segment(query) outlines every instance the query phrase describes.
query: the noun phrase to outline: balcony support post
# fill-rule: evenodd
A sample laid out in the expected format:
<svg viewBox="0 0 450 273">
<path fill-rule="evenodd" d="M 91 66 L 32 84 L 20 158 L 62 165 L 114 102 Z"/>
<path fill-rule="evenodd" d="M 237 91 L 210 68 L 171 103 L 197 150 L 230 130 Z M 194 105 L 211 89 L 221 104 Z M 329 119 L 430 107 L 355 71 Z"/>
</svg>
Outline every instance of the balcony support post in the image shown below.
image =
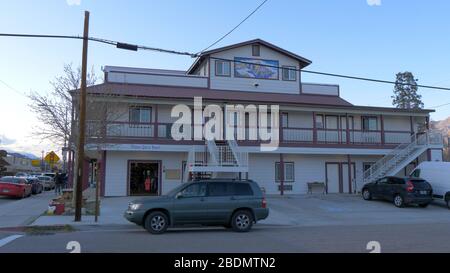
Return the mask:
<svg viewBox="0 0 450 273">
<path fill-rule="evenodd" d="M 316 118 L 316 112 L 313 112 L 313 143 L 316 144 L 317 144 L 317 133 Z"/>
<path fill-rule="evenodd" d="M 381 133 L 381 144 L 384 145 L 385 143 L 385 138 L 384 123 L 384 119 L 383 115 L 380 115 L 380 119 Z"/>
<path fill-rule="evenodd" d="M 350 143 L 350 136 L 349 121 L 348 113 L 346 113 L 346 144 L 349 145 Z"/>
<path fill-rule="evenodd" d="M 351 157 L 348 153 L 347 158 L 348 174 L 349 192 L 351 195 L 352 191 L 352 176 L 351 169 L 352 171 L 351 165 L 352 167 L 351 162 Z"/>
<path fill-rule="evenodd" d="M 154 105 L 155 113 L 154 132 L 154 138 L 159 138 L 159 130 L 158 113 L 158 104 L 156 104 Z M 167 128 L 166 129 L 167 131 Z"/>
<path fill-rule="evenodd" d="M 284 169 L 284 159 L 283 154 L 280 154 L 280 167 L 279 171 L 280 175 L 280 195 L 283 196 L 284 194 L 284 182 L 285 178 Z"/>
</svg>

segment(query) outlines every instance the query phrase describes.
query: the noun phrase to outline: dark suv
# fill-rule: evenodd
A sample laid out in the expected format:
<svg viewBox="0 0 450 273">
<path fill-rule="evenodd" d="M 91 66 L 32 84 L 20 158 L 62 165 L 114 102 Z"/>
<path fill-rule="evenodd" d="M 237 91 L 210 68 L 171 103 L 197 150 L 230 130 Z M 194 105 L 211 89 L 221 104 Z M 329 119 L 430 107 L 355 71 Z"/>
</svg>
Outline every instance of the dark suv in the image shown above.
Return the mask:
<svg viewBox="0 0 450 273">
<path fill-rule="evenodd" d="M 376 181 L 365 185 L 362 190 L 362 195 L 365 200 L 370 200 L 373 198 L 378 198 L 387 200 L 393 202 L 396 207 L 402 207 L 409 204 L 417 204 L 422 207 L 427 207 L 432 201 L 432 187 L 428 182 L 422 179 L 393 177 L 384 177 Z"/>
<path fill-rule="evenodd" d="M 131 222 L 135 223 L 142 226 L 151 233 L 156 234 L 162 233 L 169 227 L 194 224 L 205 225 L 215 225 L 224 226 L 238 232 L 245 232 L 249 231 L 254 223 L 268 217 L 269 211 L 267 207 L 265 198 L 260 188 L 256 182 L 249 180 L 244 181 L 226 180 L 207 180 L 186 183 L 179 186 L 162 197 L 144 198 L 131 202 L 125 212 L 124 217 Z"/>
</svg>

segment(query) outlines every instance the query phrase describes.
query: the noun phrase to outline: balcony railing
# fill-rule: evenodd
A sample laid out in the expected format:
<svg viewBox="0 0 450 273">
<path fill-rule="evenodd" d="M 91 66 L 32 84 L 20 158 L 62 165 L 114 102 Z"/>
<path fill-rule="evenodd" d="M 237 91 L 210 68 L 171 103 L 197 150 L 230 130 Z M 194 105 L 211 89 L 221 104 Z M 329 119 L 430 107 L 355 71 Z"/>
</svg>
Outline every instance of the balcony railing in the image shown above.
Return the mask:
<svg viewBox="0 0 450 273">
<path fill-rule="evenodd" d="M 358 130 L 326 129 L 301 128 L 287 127 L 289 128 L 280 128 L 280 143 L 318 144 L 340 144 L 363 145 L 394 145 L 402 143 L 407 143 L 411 138 L 411 131 L 383 131 L 370 131 Z M 117 139 L 140 139 L 144 140 L 161 139 L 172 140 L 171 133 L 171 123 L 137 123 L 116 121 L 112 122 L 108 122 L 88 121 L 86 132 L 88 137 L 92 139 L 99 139 L 103 138 L 112 140 Z M 249 138 L 249 129 L 247 127 L 244 134 L 247 141 Z"/>
</svg>

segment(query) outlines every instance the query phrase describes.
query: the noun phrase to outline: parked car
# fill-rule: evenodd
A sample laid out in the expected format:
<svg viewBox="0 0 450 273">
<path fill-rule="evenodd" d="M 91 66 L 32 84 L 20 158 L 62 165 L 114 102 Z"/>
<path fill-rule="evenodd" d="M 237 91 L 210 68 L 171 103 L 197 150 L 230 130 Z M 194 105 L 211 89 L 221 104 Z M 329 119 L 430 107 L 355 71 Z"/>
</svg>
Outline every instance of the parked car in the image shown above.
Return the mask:
<svg viewBox="0 0 450 273">
<path fill-rule="evenodd" d="M 32 194 L 39 194 L 43 192 L 43 186 L 41 182 L 35 177 L 34 177 L 31 176 L 26 178 L 27 182 L 27 183 L 32 185 Z"/>
<path fill-rule="evenodd" d="M 50 190 L 55 188 L 55 182 L 53 178 L 49 176 L 44 176 L 40 175 L 42 176 L 37 176 L 37 178 L 43 185 L 44 190 Z"/>
<path fill-rule="evenodd" d="M 30 175 L 27 173 L 23 172 L 19 172 L 14 176 L 19 177 L 27 177 Z"/>
<path fill-rule="evenodd" d="M 365 200 L 370 200 L 374 198 L 384 199 L 393 202 L 396 207 L 402 207 L 409 204 L 417 204 L 421 207 L 427 207 L 432 202 L 433 198 L 432 196 L 433 192 L 431 185 L 426 181 L 422 179 L 412 178 L 407 177 L 405 178 L 388 176 L 390 177 L 384 177 L 374 182 L 364 185 L 362 191 L 362 195 Z"/>
<path fill-rule="evenodd" d="M 56 175 L 56 173 L 50 173 L 52 172 L 48 173 L 42 173 L 42 176 L 46 176 L 50 177 L 54 179 Z"/>
<path fill-rule="evenodd" d="M 448 208 L 450 209 L 450 162 L 421 162 L 412 172 L 410 177 L 424 179 L 430 183 L 433 189 L 433 197 L 442 200 L 446 203 Z"/>
<path fill-rule="evenodd" d="M 7 176 L 0 178 L 0 195 L 7 196 L 22 198 L 29 197 L 32 193 L 32 185 L 27 183 L 27 180 L 22 177 L 18 177 Z"/>
<path fill-rule="evenodd" d="M 243 181 L 227 180 L 206 180 L 202 181 L 191 182 L 180 185 L 165 195 L 157 198 L 145 198 L 136 200 L 130 203 L 123 216 L 128 220 L 142 226 L 149 232 L 153 234 L 159 234 L 165 232 L 168 227 L 179 226 L 191 224 L 224 226 L 238 232 L 248 232 L 252 227 L 253 223 L 268 217 L 269 211 L 267 207 L 266 200 L 258 184 L 250 180 Z"/>
</svg>

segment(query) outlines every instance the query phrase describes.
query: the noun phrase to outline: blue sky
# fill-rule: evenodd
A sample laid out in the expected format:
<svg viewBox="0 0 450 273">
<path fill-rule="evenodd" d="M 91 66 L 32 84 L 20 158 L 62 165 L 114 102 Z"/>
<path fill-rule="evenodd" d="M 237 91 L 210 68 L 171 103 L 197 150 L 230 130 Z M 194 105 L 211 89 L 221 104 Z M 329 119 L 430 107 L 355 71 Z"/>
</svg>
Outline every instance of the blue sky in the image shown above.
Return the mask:
<svg viewBox="0 0 450 273">
<path fill-rule="evenodd" d="M 261 38 L 312 60 L 311 70 L 394 80 L 396 72 L 408 70 L 412 71 L 422 84 L 450 86 L 450 55 L 447 51 L 450 47 L 450 0 L 381 0 L 381 5 L 369 5 L 366 0 L 270 0 L 258 12 L 217 46 L 221 46 L 255 38 Z M 4 0 L 0 2 L 0 32 L 82 35 L 83 10 L 91 11 L 90 35 L 115 40 L 177 50 L 199 52 L 229 30 L 259 4 L 260 0 L 236 0 L 224 1 L 202 0 L 156 0 L 142 1 L 82 0 L 79 5 L 69 5 L 73 0 L 8 1 Z M 50 90 L 49 81 L 62 72 L 63 63 L 79 64 L 81 59 L 81 41 L 7 38 L 0 38 L 0 79 L 21 92 L 33 90 L 44 93 Z M 0 125 L 0 137 L 8 148 L 24 151 L 31 151 L 39 155 L 42 149 L 47 150 L 55 147 L 50 143 L 31 138 L 32 126 L 37 122 L 28 109 L 29 100 L 0 83 L 1 101 L 0 114 L 2 118 Z M 102 65 L 115 65 L 175 69 L 187 69 L 193 60 L 191 58 L 144 51 L 130 52 L 116 49 L 110 46 L 91 43 L 89 51 L 89 65 L 93 65 L 99 74 Z M 303 75 L 303 81 L 341 84 L 341 96 L 355 104 L 377 106 L 391 106 L 392 86 L 319 76 Z M 420 90 L 427 108 L 450 102 L 450 91 Z M 438 120 L 450 116 L 450 105 L 436 109 L 431 118 Z"/>
</svg>

